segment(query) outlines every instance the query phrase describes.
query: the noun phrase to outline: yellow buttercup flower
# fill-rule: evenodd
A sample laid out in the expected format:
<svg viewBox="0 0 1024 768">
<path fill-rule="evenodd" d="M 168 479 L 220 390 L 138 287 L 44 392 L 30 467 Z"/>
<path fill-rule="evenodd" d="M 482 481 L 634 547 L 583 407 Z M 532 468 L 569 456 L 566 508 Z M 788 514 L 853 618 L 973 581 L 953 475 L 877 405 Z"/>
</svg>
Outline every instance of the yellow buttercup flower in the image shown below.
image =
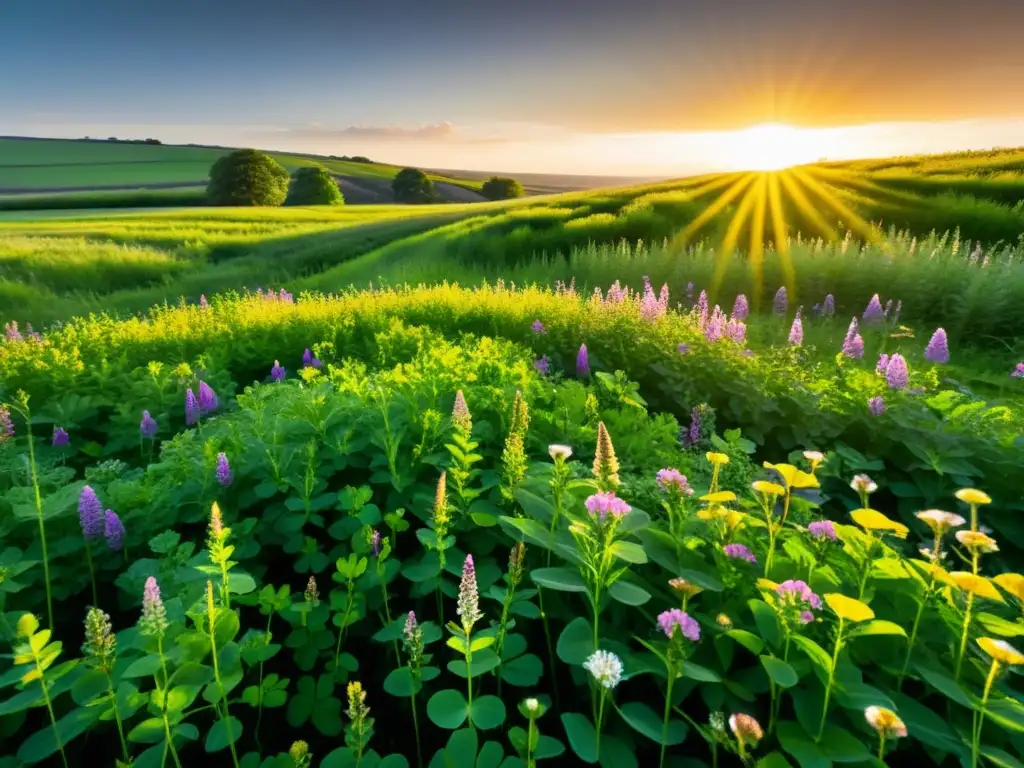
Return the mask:
<svg viewBox="0 0 1024 768">
<path fill-rule="evenodd" d="M 991 553 L 999 551 L 998 546 L 994 539 L 985 534 L 978 531 L 966 531 L 960 531 L 956 533 L 956 540 L 973 554 L 982 554 Z"/>
<path fill-rule="evenodd" d="M 985 637 L 977 640 L 978 645 L 995 661 L 1000 664 L 1007 666 L 1014 666 L 1024 664 L 1024 654 L 1005 641 Z"/>
<path fill-rule="evenodd" d="M 836 593 L 828 593 L 823 596 L 826 603 L 839 618 L 855 622 L 859 622 L 873 619 L 875 615 L 872 609 L 866 604 L 859 600 Z"/>
<path fill-rule="evenodd" d="M 866 507 L 852 511 L 851 516 L 856 523 L 866 530 L 871 531 L 882 531 L 891 533 L 899 538 L 906 538 L 909 532 L 909 528 L 903 524 L 893 521 L 878 511 Z"/>
<path fill-rule="evenodd" d="M 773 464 L 769 462 L 764 462 L 763 466 L 767 469 L 776 471 L 782 478 L 785 484 L 786 488 L 794 488 L 798 489 L 807 488 L 816 488 L 820 487 L 817 478 L 813 474 L 805 472 L 790 464 Z"/>
<path fill-rule="evenodd" d="M 1006 602 L 988 579 L 986 577 L 963 571 L 949 573 L 949 576 L 955 585 L 964 591 L 972 593 L 977 596 L 1000 602 Z"/>
<path fill-rule="evenodd" d="M 709 462 L 716 465 L 721 465 L 728 464 L 730 460 L 727 454 L 715 452 L 707 452 L 706 457 Z"/>
<path fill-rule="evenodd" d="M 865 708 L 865 717 L 869 725 L 882 736 L 901 738 L 907 736 L 907 729 L 904 723 L 895 712 L 887 708 L 875 706 Z"/>
<path fill-rule="evenodd" d="M 761 480 L 753 482 L 752 485 L 753 489 L 758 492 L 768 496 L 782 496 L 785 492 L 785 488 L 775 483 Z"/>
<path fill-rule="evenodd" d="M 1024 575 L 1013 573 L 1005 573 L 997 576 L 993 579 L 1001 588 L 1015 597 L 1024 603 Z"/>
<path fill-rule="evenodd" d="M 700 497 L 700 500 L 712 504 L 720 504 L 737 500 L 734 492 L 730 491 L 719 491 Z"/>
<path fill-rule="evenodd" d="M 959 489 L 955 494 L 956 498 L 967 504 L 974 505 L 986 505 L 992 502 L 991 497 L 982 491 L 971 488 Z"/>
</svg>

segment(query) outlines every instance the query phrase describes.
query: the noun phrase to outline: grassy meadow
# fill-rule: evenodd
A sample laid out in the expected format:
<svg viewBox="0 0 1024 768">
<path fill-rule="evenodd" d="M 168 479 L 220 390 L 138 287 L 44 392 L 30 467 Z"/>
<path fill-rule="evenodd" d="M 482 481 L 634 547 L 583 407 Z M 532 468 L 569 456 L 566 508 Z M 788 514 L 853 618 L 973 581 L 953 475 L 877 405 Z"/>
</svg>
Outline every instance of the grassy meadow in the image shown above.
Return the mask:
<svg viewBox="0 0 1024 768">
<path fill-rule="evenodd" d="M 1018 475 L 1024 456 L 1024 208 L 1014 194 L 1020 150 L 810 166 L 771 174 L 736 173 L 492 203 L 255 209 L 188 207 L 0 213 L 0 612 L 0 716 L 0 766 L 79 765 L 101 756 L 140 768 L 213 764 L 241 768 L 533 768 L 546 765 L 681 768 L 945 765 L 1019 767 L 1024 747 L 1024 525 Z"/>
</svg>

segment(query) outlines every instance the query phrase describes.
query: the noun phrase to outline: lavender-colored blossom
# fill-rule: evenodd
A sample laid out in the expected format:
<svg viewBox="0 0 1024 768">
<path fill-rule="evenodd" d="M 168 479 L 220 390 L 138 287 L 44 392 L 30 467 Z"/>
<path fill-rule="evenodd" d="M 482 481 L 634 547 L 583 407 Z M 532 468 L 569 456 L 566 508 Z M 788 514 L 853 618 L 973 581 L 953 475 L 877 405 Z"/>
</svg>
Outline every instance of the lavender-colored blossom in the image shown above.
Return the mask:
<svg viewBox="0 0 1024 768">
<path fill-rule="evenodd" d="M 14 427 L 13 422 L 10 416 L 10 411 L 6 406 L 0 405 L 0 442 L 5 440 L 14 436 Z"/>
<path fill-rule="evenodd" d="M 533 322 L 531 329 L 533 333 L 539 335 L 546 334 L 547 330 L 541 321 L 538 319 Z"/>
<path fill-rule="evenodd" d="M 162 636 L 168 627 L 168 621 L 166 615 L 166 610 L 162 600 L 159 586 L 155 577 L 149 576 L 145 583 L 142 607 L 142 613 L 139 623 L 140 630 L 143 635 L 154 636 Z"/>
<path fill-rule="evenodd" d="M 863 321 L 869 324 L 876 324 L 882 322 L 885 317 L 885 312 L 882 308 L 878 294 L 874 294 L 871 299 L 862 316 Z"/>
<path fill-rule="evenodd" d="M 380 556 L 382 545 L 382 536 L 377 529 L 372 530 L 370 541 L 372 554 L 375 558 Z"/>
<path fill-rule="evenodd" d="M 833 541 L 837 541 L 837 535 L 833 521 L 826 520 L 811 522 L 808 526 L 808 532 L 811 537 L 818 541 L 822 541 L 826 539 Z"/>
<path fill-rule="evenodd" d="M 54 428 L 52 439 L 52 446 L 57 447 L 67 446 L 69 443 L 69 433 L 60 426 Z"/>
<path fill-rule="evenodd" d="M 684 446 L 688 447 L 697 443 L 700 439 L 701 419 L 699 408 L 694 407 L 691 412 L 691 422 L 688 428 L 682 429 L 682 441 Z"/>
<path fill-rule="evenodd" d="M 322 362 L 314 356 L 310 349 L 306 348 L 303 354 L 302 363 L 303 361 L 303 367 L 311 367 L 315 369 L 322 369 Z"/>
<path fill-rule="evenodd" d="M 886 369 L 885 374 L 888 385 L 892 389 L 904 389 L 908 386 L 909 376 L 908 368 L 905 359 L 898 353 L 894 353 L 889 360 Z"/>
<path fill-rule="evenodd" d="M 152 439 L 156 434 L 158 430 L 158 423 L 153 419 L 148 410 L 143 410 L 139 428 L 141 437 Z"/>
<path fill-rule="evenodd" d="M 782 602 L 789 605 L 805 604 L 815 610 L 820 610 L 822 605 L 821 599 L 804 581 L 790 579 L 779 584 L 776 591 Z"/>
<path fill-rule="evenodd" d="M 812 307 L 812 313 L 816 315 L 820 315 L 822 310 L 821 305 L 820 303 L 815 303 Z"/>
<path fill-rule="evenodd" d="M 199 306 L 203 309 L 209 309 L 209 304 L 205 294 L 201 294 L 199 301 Z"/>
<path fill-rule="evenodd" d="M 1024 360 L 1023 362 L 1018 363 L 1014 370 L 1010 374 L 1011 378 L 1012 377 L 1024 378 Z"/>
<path fill-rule="evenodd" d="M 644 275 L 644 282 L 645 286 L 640 305 L 640 313 L 641 317 L 649 321 L 653 321 L 665 314 L 667 310 L 668 294 L 667 286 L 663 286 L 660 298 L 655 295 L 653 288 L 648 277 Z"/>
<path fill-rule="evenodd" d="M 822 305 L 821 312 L 824 317 L 831 317 L 835 315 L 835 301 L 832 294 L 827 294 Z"/>
<path fill-rule="evenodd" d="M 743 321 L 749 314 L 749 307 L 747 298 L 743 293 L 736 296 L 732 310 L 732 318 L 739 321 Z"/>
<path fill-rule="evenodd" d="M 185 408 L 186 424 L 190 426 L 196 424 L 199 420 L 201 411 L 194 393 L 191 388 L 186 391 L 185 402 Z"/>
<path fill-rule="evenodd" d="M 703 330 L 708 321 L 708 310 L 709 312 L 708 297 L 706 291 L 702 290 L 698 298 L 697 305 L 698 327 Z"/>
<path fill-rule="evenodd" d="M 689 354 L 691 350 L 690 345 L 686 343 L 680 343 L 677 348 L 678 353 L 684 355 Z"/>
<path fill-rule="evenodd" d="M 697 643 L 701 635 L 700 627 L 696 620 L 680 609 L 674 608 L 662 612 L 657 618 L 658 625 L 667 637 L 672 640 L 677 627 L 683 637 Z"/>
<path fill-rule="evenodd" d="M 686 296 L 687 302 L 691 307 L 693 304 L 693 293 L 695 289 L 694 283 L 690 280 L 687 285 L 686 292 Z"/>
<path fill-rule="evenodd" d="M 680 494 L 689 496 L 694 493 L 688 482 L 687 477 L 674 468 L 665 468 L 658 471 L 656 475 L 656 480 L 659 486 L 663 491 L 670 492 L 674 491 Z"/>
<path fill-rule="evenodd" d="M 546 355 L 544 355 L 535 361 L 533 366 L 536 371 L 543 376 L 547 376 L 550 371 L 550 358 Z"/>
<path fill-rule="evenodd" d="M 609 515 L 615 520 L 619 520 L 631 511 L 631 507 L 623 500 L 617 497 L 613 491 L 594 494 L 586 499 L 585 505 L 592 518 L 604 523 Z"/>
<path fill-rule="evenodd" d="M 880 374 L 884 375 L 887 369 L 890 359 L 888 354 L 881 353 L 876 364 L 876 372 Z"/>
<path fill-rule="evenodd" d="M 24 338 L 18 327 L 18 323 L 16 321 L 12 321 L 4 325 L 6 338 L 10 341 L 20 341 Z"/>
<path fill-rule="evenodd" d="M 785 286 L 781 286 L 776 293 L 773 302 L 773 311 L 775 315 L 783 316 L 788 312 L 788 295 Z"/>
<path fill-rule="evenodd" d="M 715 305 L 712 313 L 703 326 L 705 338 L 710 342 L 713 343 L 721 339 L 724 335 L 727 321 L 725 316 L 718 305 Z"/>
<path fill-rule="evenodd" d="M 279 361 L 275 360 L 270 373 L 271 381 L 278 382 L 283 381 L 286 376 L 286 369 L 280 365 Z"/>
<path fill-rule="evenodd" d="M 123 550 L 125 530 L 121 521 L 116 513 L 108 509 L 104 514 L 104 529 L 103 534 L 110 549 L 114 551 L 118 551 Z"/>
<path fill-rule="evenodd" d="M 219 485 L 226 488 L 232 484 L 233 476 L 227 456 L 223 451 L 217 454 L 216 463 L 216 479 Z"/>
<path fill-rule="evenodd" d="M 579 349 L 576 362 L 577 375 L 580 377 L 586 377 L 590 375 L 590 369 L 589 358 L 586 344 L 582 344 Z"/>
<path fill-rule="evenodd" d="M 81 529 L 84 536 L 87 540 L 97 539 L 104 534 L 104 523 L 102 506 L 95 491 L 90 486 L 85 485 L 80 492 L 78 504 L 78 510 Z"/>
<path fill-rule="evenodd" d="M 218 408 L 219 404 L 218 397 L 212 388 L 204 382 L 200 380 L 198 388 L 198 403 L 200 411 L 203 415 L 210 413 Z"/>
<path fill-rule="evenodd" d="M 751 552 L 749 548 L 741 544 L 728 544 L 723 549 L 726 556 L 733 559 L 741 559 L 751 563 L 757 563 L 755 555 Z"/>
<path fill-rule="evenodd" d="M 940 364 L 944 364 L 948 363 L 950 358 L 947 335 L 943 328 L 938 328 L 934 333 L 925 349 L 924 354 L 925 359 L 933 363 Z"/>
<path fill-rule="evenodd" d="M 788 339 L 789 345 L 796 347 L 801 346 L 803 339 L 803 328 L 802 324 L 801 311 L 798 310 L 792 324 Z"/>
<path fill-rule="evenodd" d="M 869 399 L 868 406 L 870 413 L 876 416 L 881 415 L 888 409 L 882 397 L 877 396 Z"/>
<path fill-rule="evenodd" d="M 403 635 L 407 645 L 413 641 L 418 626 L 418 622 L 414 611 L 408 611 L 407 618 L 403 630 Z"/>
<path fill-rule="evenodd" d="M 479 607 L 479 597 L 474 563 L 472 555 L 467 555 L 464 564 L 459 588 L 457 613 L 461 618 L 462 626 L 468 635 L 472 627 L 482 616 Z"/>
<path fill-rule="evenodd" d="M 864 351 L 864 342 L 858 331 L 859 330 L 856 318 L 852 319 L 843 343 L 842 350 L 842 354 L 851 359 L 859 359 L 863 357 Z"/>
<path fill-rule="evenodd" d="M 731 318 L 728 322 L 725 328 L 725 337 L 730 341 L 739 345 L 745 344 L 746 338 L 746 326 L 744 322 L 735 318 Z"/>
</svg>

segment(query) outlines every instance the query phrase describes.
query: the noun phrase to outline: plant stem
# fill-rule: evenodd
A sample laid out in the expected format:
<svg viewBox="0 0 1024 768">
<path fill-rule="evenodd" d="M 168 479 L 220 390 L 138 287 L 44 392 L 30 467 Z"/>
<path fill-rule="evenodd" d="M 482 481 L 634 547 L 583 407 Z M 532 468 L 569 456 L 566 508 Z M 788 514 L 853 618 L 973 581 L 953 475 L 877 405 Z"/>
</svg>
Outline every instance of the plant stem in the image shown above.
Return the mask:
<svg viewBox="0 0 1024 768">
<path fill-rule="evenodd" d="M 255 729 L 255 739 L 258 747 L 260 745 L 259 734 L 263 708 L 263 689 L 262 685 L 264 677 L 264 661 L 261 660 L 259 669 L 258 690 L 258 712 L 257 721 Z M 270 632 L 271 621 L 273 616 L 273 608 L 268 617 L 267 627 L 265 633 L 266 641 L 265 645 L 269 645 L 271 637 Z"/>
<path fill-rule="evenodd" d="M 532 758 L 533 753 L 534 735 L 536 727 L 535 724 L 535 718 L 532 714 L 529 718 L 529 725 L 527 735 L 527 745 L 526 768 L 534 768 L 537 762 Z"/>
<path fill-rule="evenodd" d="M 902 683 L 908 671 L 920 624 L 935 579 L 933 571 L 933 575 L 926 590 L 919 607 L 913 623 L 905 658 L 902 668 L 897 680 L 897 691 L 901 690 Z"/>
<path fill-rule="evenodd" d="M 29 453 L 30 474 L 34 491 L 34 501 L 38 520 L 46 595 L 48 619 L 48 627 L 52 632 L 54 628 L 52 597 L 47 548 L 47 544 L 37 469 L 34 450 L 34 442 L 31 428 L 30 415 L 27 406 L 24 414 L 27 427 L 27 441 Z M 63 762 L 67 765 L 66 756 Z M 63 757 L 63 746 L 61 752 Z"/>
<path fill-rule="evenodd" d="M 220 700 L 223 704 L 223 713 L 216 707 L 226 730 L 228 743 L 235 768 L 239 768 L 239 763 L 234 743 L 235 737 L 231 728 L 227 697 L 225 693 L 219 672 L 219 664 L 215 639 L 215 622 L 214 617 L 212 584 L 208 581 L 209 630 L 210 643 L 215 676 L 220 696 Z"/>
<path fill-rule="evenodd" d="M 68 764 L 61 736 L 57 726 L 56 720 L 49 692 L 49 686 L 45 675 L 45 671 L 40 662 L 39 652 L 36 650 L 35 645 L 29 641 L 36 664 L 36 669 L 39 675 L 38 678 L 50 719 L 51 725 L 56 743 L 60 752 L 64 766 L 68 768 Z"/>
<path fill-rule="evenodd" d="M 123 757 L 125 762 L 130 762 L 128 751 L 123 728 L 123 723 L 118 706 L 117 699 L 109 673 L 105 673 L 108 685 L 108 693 L 113 703 L 114 714 L 122 748 Z"/>
<path fill-rule="evenodd" d="M 162 634 L 157 636 L 158 646 L 158 654 L 160 659 L 164 682 L 160 687 L 164 689 L 162 714 L 165 730 L 165 750 L 163 759 L 161 763 L 161 768 L 165 764 L 167 748 L 169 747 L 173 759 L 177 768 L 182 768 L 181 763 L 176 750 L 174 746 L 167 715 L 167 691 L 169 688 L 169 677 L 167 671 L 166 662 L 162 646 Z"/>
<path fill-rule="evenodd" d="M 966 649 L 972 615 L 974 593 L 972 590 L 968 595 L 965 611 L 963 626 L 959 650 L 955 667 L 955 671 L 954 680 L 958 682 L 962 664 Z M 974 572 L 977 573 L 977 564 L 978 556 L 974 555 Z"/>
<path fill-rule="evenodd" d="M 662 728 L 661 739 L 661 746 L 659 762 L 659 768 L 661 768 L 664 764 L 665 753 L 667 744 L 668 728 L 671 710 L 671 704 L 672 694 L 675 676 L 675 670 L 668 664 L 668 678 Z"/>
<path fill-rule="evenodd" d="M 884 757 L 885 745 L 886 739 L 884 730 L 882 730 L 879 735 L 878 761 L 884 765 Z"/>
<path fill-rule="evenodd" d="M 841 646 L 844 619 L 840 616 L 835 645 L 828 676 L 828 681 L 826 686 L 823 707 L 818 732 L 815 740 L 816 742 L 821 740 L 825 727 L 832 686 L 839 653 Z"/>
<path fill-rule="evenodd" d="M 346 608 L 339 630 L 338 640 L 336 646 L 336 650 L 334 666 L 334 673 L 337 674 L 343 638 L 347 627 L 347 621 L 354 601 L 353 588 L 353 582 L 347 581 L 348 591 L 348 598 Z"/>
<path fill-rule="evenodd" d="M 387 623 L 386 627 L 391 628 L 392 620 L 389 607 L 389 602 L 387 588 L 386 584 L 381 579 L 381 588 L 385 610 L 385 615 Z M 397 638 L 393 640 L 393 649 L 395 653 L 396 663 L 400 665 L 401 663 L 401 658 L 398 647 L 398 643 Z"/>
<path fill-rule="evenodd" d="M 595 748 L 596 756 L 599 761 L 601 733 L 603 717 L 604 706 L 606 695 L 606 689 L 602 686 L 600 686 L 598 712 L 596 724 L 596 743 Z"/>
<path fill-rule="evenodd" d="M 416 742 L 417 762 L 419 768 L 422 768 L 423 762 L 420 741 L 420 734 L 416 702 L 416 694 L 414 689 L 411 698 L 412 715 Z"/>
<path fill-rule="evenodd" d="M 542 587 L 538 585 L 538 600 L 546 642 L 550 678 L 552 682 L 554 699 L 553 701 L 556 711 L 560 711 L 558 688 L 555 675 L 555 654 L 548 622 L 548 618 L 544 607 L 543 596 L 544 592 Z"/>
<path fill-rule="evenodd" d="M 470 649 L 471 645 L 471 635 L 468 631 L 466 634 L 466 649 L 465 653 L 467 670 L 467 717 L 469 722 L 470 728 L 475 730 L 472 715 L 472 672 L 471 661 L 472 653 Z"/>
<path fill-rule="evenodd" d="M 993 660 L 985 683 L 981 705 L 980 712 L 976 713 L 978 721 L 972 733 L 972 760 L 971 764 L 972 768 L 977 768 L 979 759 L 980 752 L 981 734 L 984 722 L 988 700 L 990 695 L 992 686 L 999 670 L 999 661 Z"/>
<path fill-rule="evenodd" d="M 87 559 L 87 563 L 89 571 L 92 592 L 93 604 L 95 607 L 99 607 L 97 590 L 94 567 L 91 552 L 91 544 L 88 538 L 85 538 L 85 548 Z"/>
</svg>

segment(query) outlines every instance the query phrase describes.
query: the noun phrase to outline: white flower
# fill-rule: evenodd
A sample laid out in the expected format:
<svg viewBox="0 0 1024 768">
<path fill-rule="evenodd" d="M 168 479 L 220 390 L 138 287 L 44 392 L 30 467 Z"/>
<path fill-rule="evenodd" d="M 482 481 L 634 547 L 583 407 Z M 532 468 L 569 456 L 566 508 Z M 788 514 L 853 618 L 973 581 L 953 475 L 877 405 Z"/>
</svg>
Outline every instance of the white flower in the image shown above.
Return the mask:
<svg viewBox="0 0 1024 768">
<path fill-rule="evenodd" d="M 803 452 L 803 457 L 813 464 L 817 465 L 824 461 L 824 454 L 820 452 L 816 451 L 812 451 L 808 450 Z"/>
<path fill-rule="evenodd" d="M 858 493 L 864 493 L 871 494 L 877 490 L 877 484 L 868 476 L 864 474 L 859 474 L 855 476 L 850 484 L 851 488 Z"/>
<path fill-rule="evenodd" d="M 566 460 L 572 456 L 572 448 L 566 445 L 556 444 L 551 444 L 548 449 L 549 454 L 553 460 L 561 459 Z"/>
<path fill-rule="evenodd" d="M 621 679 L 623 668 L 621 660 L 613 653 L 597 649 L 587 660 L 583 665 L 586 670 L 590 672 L 596 681 L 602 686 L 608 689 L 612 689 L 617 686 Z"/>
<path fill-rule="evenodd" d="M 865 718 L 869 725 L 881 735 L 898 738 L 905 737 L 907 733 L 906 726 L 896 713 L 886 707 L 870 706 L 865 709 Z"/>
<path fill-rule="evenodd" d="M 976 552 L 980 554 L 997 552 L 999 549 L 996 541 L 987 535 L 979 531 L 971 531 L 957 531 L 956 538 L 958 542 L 969 550 L 972 554 Z"/>
<path fill-rule="evenodd" d="M 529 712 L 534 713 L 539 709 L 539 701 L 535 698 L 529 698 L 525 700 L 525 707 Z"/>
<path fill-rule="evenodd" d="M 962 516 L 952 513 L 935 509 L 931 509 L 917 512 L 916 517 L 926 523 L 935 533 L 939 534 L 943 533 L 953 527 L 958 527 L 963 525 L 967 522 Z"/>
</svg>

